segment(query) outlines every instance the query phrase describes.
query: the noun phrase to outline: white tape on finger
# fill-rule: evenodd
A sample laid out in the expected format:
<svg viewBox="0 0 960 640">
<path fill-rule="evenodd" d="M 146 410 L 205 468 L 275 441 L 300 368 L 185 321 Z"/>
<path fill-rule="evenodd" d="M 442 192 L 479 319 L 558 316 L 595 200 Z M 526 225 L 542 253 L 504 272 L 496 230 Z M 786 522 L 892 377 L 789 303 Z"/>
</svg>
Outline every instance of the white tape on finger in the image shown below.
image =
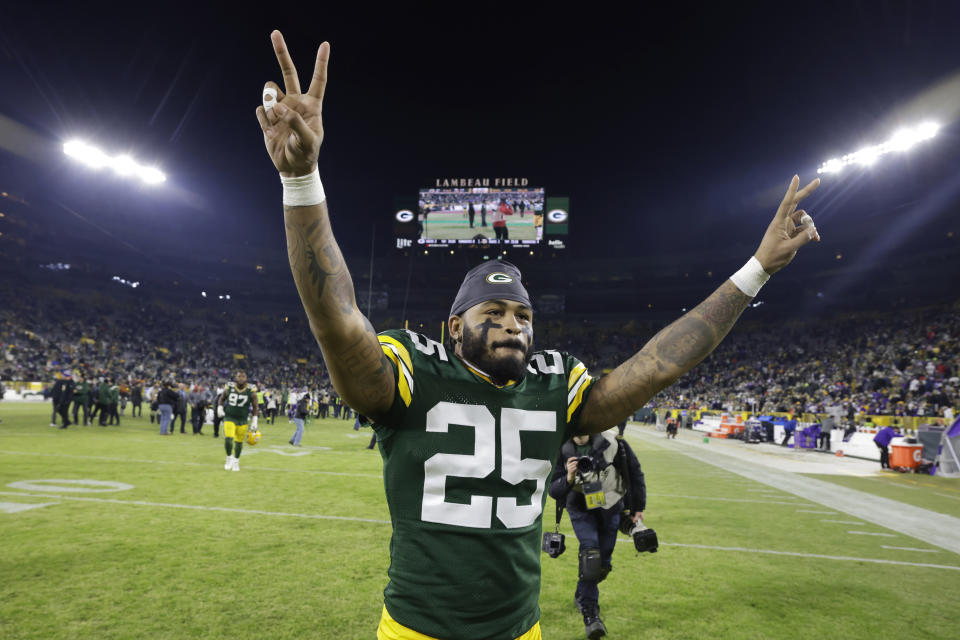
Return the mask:
<svg viewBox="0 0 960 640">
<path fill-rule="evenodd" d="M 800 225 L 804 227 L 810 227 L 815 226 L 812 217 L 808 214 L 804 213 L 800 220 Z"/>
<path fill-rule="evenodd" d="M 277 90 L 271 87 L 269 87 L 264 89 L 263 96 L 263 105 L 265 110 L 269 111 L 276 105 L 277 101 Z"/>
</svg>

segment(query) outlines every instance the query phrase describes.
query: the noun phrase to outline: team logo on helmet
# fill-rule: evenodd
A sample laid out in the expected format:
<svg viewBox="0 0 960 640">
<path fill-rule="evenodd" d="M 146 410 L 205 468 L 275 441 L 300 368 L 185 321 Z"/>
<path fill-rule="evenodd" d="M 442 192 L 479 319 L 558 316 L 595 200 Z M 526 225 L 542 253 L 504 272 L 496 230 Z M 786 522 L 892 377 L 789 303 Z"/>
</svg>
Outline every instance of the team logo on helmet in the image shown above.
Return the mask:
<svg viewBox="0 0 960 640">
<path fill-rule="evenodd" d="M 567 220 L 568 214 L 565 210 L 559 209 L 555 209 L 548 212 L 547 217 L 550 222 L 561 223 Z"/>
<path fill-rule="evenodd" d="M 261 433 L 259 430 L 253 431 L 252 430 L 248 432 L 246 440 L 248 444 L 252 446 L 258 444 L 261 439 Z"/>
<path fill-rule="evenodd" d="M 405 223 L 409 222 L 413 220 L 414 216 L 413 212 L 409 210 L 400 210 L 395 214 L 395 218 L 398 222 Z"/>
<path fill-rule="evenodd" d="M 514 282 L 514 278 L 507 274 L 502 272 L 494 272 L 486 275 L 486 282 L 493 284 L 506 284 Z"/>
</svg>

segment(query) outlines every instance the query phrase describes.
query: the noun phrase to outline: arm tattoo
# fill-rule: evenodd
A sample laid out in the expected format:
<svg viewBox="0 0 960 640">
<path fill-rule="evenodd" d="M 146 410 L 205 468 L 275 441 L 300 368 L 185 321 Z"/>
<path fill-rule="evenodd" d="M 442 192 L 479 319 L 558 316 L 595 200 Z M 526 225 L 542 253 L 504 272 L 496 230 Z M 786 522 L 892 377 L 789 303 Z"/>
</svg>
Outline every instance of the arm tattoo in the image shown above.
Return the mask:
<svg viewBox="0 0 960 640">
<path fill-rule="evenodd" d="M 356 304 L 353 282 L 332 232 L 326 203 L 309 207 L 284 207 L 284 214 L 290 267 L 313 333 L 321 348 L 333 382 L 341 396 L 354 408 L 368 415 L 388 411 L 392 403 L 395 384 L 392 367 L 380 346 L 373 326 L 360 312 Z"/>
<path fill-rule="evenodd" d="M 338 316 L 351 315 L 356 308 L 353 283 L 332 233 L 325 203 L 319 206 L 319 218 L 312 207 L 285 207 L 285 224 L 287 232 L 288 257 L 293 275 L 307 313 L 316 328 L 322 329 L 337 325 Z"/>
<path fill-rule="evenodd" d="M 732 282 L 727 281 L 697 307 L 659 332 L 636 354 L 598 382 L 588 400 L 583 412 L 581 430 L 587 432 L 606 429 L 618 423 L 648 402 L 653 395 L 671 384 L 701 361 L 715 349 L 730 330 L 751 299 L 740 291 Z"/>
</svg>

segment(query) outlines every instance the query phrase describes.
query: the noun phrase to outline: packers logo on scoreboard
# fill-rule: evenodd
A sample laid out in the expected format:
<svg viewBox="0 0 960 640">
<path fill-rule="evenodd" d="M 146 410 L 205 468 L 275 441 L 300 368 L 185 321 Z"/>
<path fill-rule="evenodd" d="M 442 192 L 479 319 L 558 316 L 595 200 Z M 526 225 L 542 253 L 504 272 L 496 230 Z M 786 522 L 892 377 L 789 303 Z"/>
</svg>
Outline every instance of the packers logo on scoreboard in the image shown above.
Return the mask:
<svg viewBox="0 0 960 640">
<path fill-rule="evenodd" d="M 547 217 L 550 222 L 555 223 L 561 223 L 566 221 L 568 217 L 567 211 L 560 209 L 553 209 L 547 213 Z"/>
<path fill-rule="evenodd" d="M 409 210 L 400 210 L 395 214 L 395 218 L 398 222 L 405 223 L 411 222 L 414 218 L 413 212 Z"/>
<path fill-rule="evenodd" d="M 506 284 L 514 282 L 514 278 L 507 274 L 502 272 L 494 272 L 486 275 L 486 282 L 493 284 Z"/>
</svg>

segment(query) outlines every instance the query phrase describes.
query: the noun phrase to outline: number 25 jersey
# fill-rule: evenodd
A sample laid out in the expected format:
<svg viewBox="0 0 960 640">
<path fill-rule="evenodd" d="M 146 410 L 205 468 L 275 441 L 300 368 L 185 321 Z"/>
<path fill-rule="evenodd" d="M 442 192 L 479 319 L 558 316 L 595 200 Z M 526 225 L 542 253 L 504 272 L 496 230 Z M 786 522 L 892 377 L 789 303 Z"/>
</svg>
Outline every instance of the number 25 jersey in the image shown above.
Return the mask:
<svg viewBox="0 0 960 640">
<path fill-rule="evenodd" d="M 391 410 L 374 425 L 384 463 L 385 488 L 392 524 L 390 580 L 385 590 L 385 607 L 396 621 L 427 636 L 465 640 L 511 640 L 523 634 L 539 620 L 541 518 L 546 497 L 544 490 L 561 444 L 573 435 L 593 380 L 581 362 L 556 350 L 534 353 L 524 380 L 499 387 L 438 343 L 414 332 L 402 330 L 381 333 L 378 338 L 396 373 L 397 390 Z"/>
</svg>

